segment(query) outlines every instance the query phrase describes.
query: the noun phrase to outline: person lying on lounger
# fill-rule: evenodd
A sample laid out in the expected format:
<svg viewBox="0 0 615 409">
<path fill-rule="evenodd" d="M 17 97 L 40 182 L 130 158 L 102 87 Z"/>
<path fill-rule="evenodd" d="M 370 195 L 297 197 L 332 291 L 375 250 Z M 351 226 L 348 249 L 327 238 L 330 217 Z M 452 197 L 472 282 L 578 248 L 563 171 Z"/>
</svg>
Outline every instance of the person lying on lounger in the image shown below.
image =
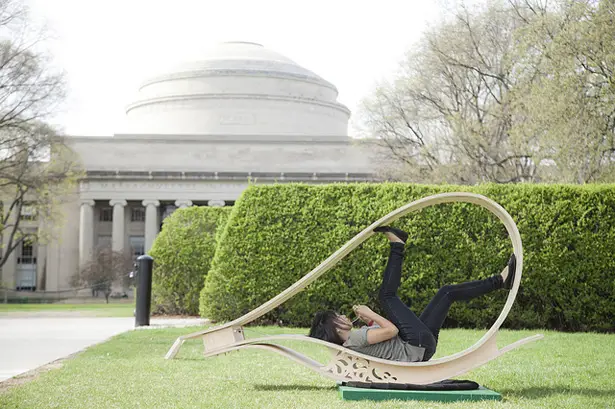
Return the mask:
<svg viewBox="0 0 615 409">
<path fill-rule="evenodd" d="M 345 316 L 333 311 L 318 311 L 314 317 L 309 336 L 340 345 L 360 353 L 388 360 L 407 362 L 428 361 L 435 354 L 440 330 L 453 302 L 458 301 L 467 301 L 499 289 L 511 290 L 513 284 L 516 266 L 516 256 L 512 254 L 507 265 L 500 274 L 481 280 L 442 286 L 419 317 L 396 295 L 400 285 L 405 246 L 408 237 L 407 233 L 399 229 L 387 226 L 380 226 L 373 231 L 384 233 L 389 240 L 390 250 L 388 261 L 384 271 L 378 297 L 386 318 L 374 312 L 368 306 L 358 305 L 353 307 L 355 314 L 368 325 L 353 330 L 352 322 Z"/>
</svg>

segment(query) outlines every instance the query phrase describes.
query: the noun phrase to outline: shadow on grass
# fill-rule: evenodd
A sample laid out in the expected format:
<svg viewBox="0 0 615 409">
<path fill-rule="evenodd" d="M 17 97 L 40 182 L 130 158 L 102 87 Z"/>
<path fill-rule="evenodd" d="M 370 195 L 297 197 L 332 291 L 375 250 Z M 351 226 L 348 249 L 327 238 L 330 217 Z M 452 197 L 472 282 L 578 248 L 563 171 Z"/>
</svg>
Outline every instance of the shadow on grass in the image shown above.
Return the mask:
<svg viewBox="0 0 615 409">
<path fill-rule="evenodd" d="M 555 395 L 575 395 L 589 397 L 611 397 L 615 396 L 615 390 L 611 389 L 574 388 L 567 387 L 563 386 L 559 387 L 532 387 L 520 389 L 500 389 L 496 391 L 506 397 L 515 397 L 529 399 L 538 399 Z"/>
<path fill-rule="evenodd" d="M 279 385 L 259 384 L 255 384 L 253 389 L 260 391 L 321 391 L 336 390 L 337 386 L 325 386 L 303 385 Z"/>
<path fill-rule="evenodd" d="M 193 361 L 206 362 L 208 358 L 205 358 L 201 356 L 197 356 L 191 357 L 187 356 L 183 357 L 177 356 L 172 359 L 172 360 L 177 361 Z M 209 359 L 216 358 L 214 357 L 209 357 Z"/>
</svg>

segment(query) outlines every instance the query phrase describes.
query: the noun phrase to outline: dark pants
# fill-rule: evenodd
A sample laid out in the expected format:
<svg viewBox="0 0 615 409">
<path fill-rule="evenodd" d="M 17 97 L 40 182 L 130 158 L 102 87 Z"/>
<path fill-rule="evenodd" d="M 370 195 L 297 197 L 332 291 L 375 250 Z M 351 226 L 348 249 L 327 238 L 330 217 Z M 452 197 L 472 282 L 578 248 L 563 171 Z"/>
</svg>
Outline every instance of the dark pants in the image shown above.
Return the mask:
<svg viewBox="0 0 615 409">
<path fill-rule="evenodd" d="M 502 278 L 499 274 L 483 280 L 474 281 L 453 285 L 445 285 L 439 290 L 419 317 L 397 296 L 397 290 L 400 286 L 402 266 L 404 255 L 404 244 L 391 242 L 389 258 L 383 276 L 383 280 L 379 292 L 379 301 L 387 317 L 399 330 L 399 336 L 405 341 L 413 345 L 425 348 L 424 362 L 428 360 L 435 354 L 440 330 L 451 306 L 454 301 L 467 301 L 501 288 L 503 284 Z"/>
</svg>

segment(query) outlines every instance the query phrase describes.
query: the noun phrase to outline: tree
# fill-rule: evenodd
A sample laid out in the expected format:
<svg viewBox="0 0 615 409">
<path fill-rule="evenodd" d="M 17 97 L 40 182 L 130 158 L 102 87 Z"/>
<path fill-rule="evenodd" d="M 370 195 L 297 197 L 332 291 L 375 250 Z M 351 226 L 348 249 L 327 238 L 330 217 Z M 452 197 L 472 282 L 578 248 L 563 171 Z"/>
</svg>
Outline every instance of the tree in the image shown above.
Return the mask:
<svg viewBox="0 0 615 409">
<path fill-rule="evenodd" d="M 513 65 L 509 57 L 516 31 L 523 22 L 511 8 L 506 8 L 503 1 L 491 1 L 476 11 L 463 6 L 456 10 L 452 19 L 427 32 L 416 46 L 408 52 L 395 79 L 379 86 L 374 95 L 363 103 L 361 115 L 368 132 L 378 137 L 378 142 L 387 147 L 389 154 L 406 164 L 410 171 L 404 178 L 417 181 L 474 183 L 480 181 L 506 182 L 533 179 L 535 170 L 528 158 L 528 152 L 524 143 L 515 144 L 510 139 L 510 131 L 513 121 L 509 92 L 515 85 Z"/>
<path fill-rule="evenodd" d="M 121 284 L 125 286 L 127 282 L 129 273 L 132 269 L 133 265 L 133 261 L 131 255 L 126 252 L 122 252 L 114 251 L 107 247 L 102 247 L 95 250 L 92 260 L 85 265 L 71 277 L 71 285 L 75 288 L 85 286 L 90 288 L 94 297 L 100 292 L 104 293 L 107 304 L 109 301 L 109 297 L 112 291 L 113 284 Z"/>
<path fill-rule="evenodd" d="M 517 131 L 540 138 L 544 148 L 542 154 L 557 166 L 557 181 L 579 183 L 615 180 L 615 29 L 615 0 L 571 0 L 562 2 L 556 13 L 538 13 L 524 4 L 515 5 L 519 9 L 524 8 L 537 16 L 528 20 L 519 37 L 525 40 L 518 43 L 517 56 L 523 56 L 523 64 L 534 66 L 541 75 L 531 82 L 525 82 L 517 92 L 524 97 L 519 99 L 519 109 L 527 119 Z"/>
<path fill-rule="evenodd" d="M 612 59 L 612 0 L 599 2 L 562 0 L 553 3 L 537 0 L 490 0 L 473 9 L 461 5 L 454 10 L 451 18 L 425 34 L 420 42 L 408 54 L 395 78 L 380 85 L 374 94 L 365 100 L 359 115 L 365 132 L 385 148 L 383 152 L 403 165 L 401 180 L 462 183 L 493 182 L 532 182 L 544 180 L 570 180 L 573 173 L 578 181 L 588 181 L 605 172 L 612 160 L 612 139 L 604 132 L 612 122 L 612 72 L 604 68 Z M 582 176 L 575 170 L 587 166 Z"/>
<path fill-rule="evenodd" d="M 23 220 L 36 220 L 45 226 L 59 220 L 58 201 L 73 188 L 77 178 L 81 173 L 77 158 L 54 128 L 47 123 L 64 98 L 65 82 L 64 73 L 51 69 L 50 57 L 42 50 L 45 31 L 35 32 L 28 22 L 27 10 L 21 2 L 12 0 L 0 0 L 0 199 L 2 203 L 2 216 L 0 220 L 2 231 L 2 253 L 0 257 L 0 268 L 4 265 L 13 251 L 25 241 L 44 241 L 49 233 L 44 229 L 26 229 Z"/>
</svg>

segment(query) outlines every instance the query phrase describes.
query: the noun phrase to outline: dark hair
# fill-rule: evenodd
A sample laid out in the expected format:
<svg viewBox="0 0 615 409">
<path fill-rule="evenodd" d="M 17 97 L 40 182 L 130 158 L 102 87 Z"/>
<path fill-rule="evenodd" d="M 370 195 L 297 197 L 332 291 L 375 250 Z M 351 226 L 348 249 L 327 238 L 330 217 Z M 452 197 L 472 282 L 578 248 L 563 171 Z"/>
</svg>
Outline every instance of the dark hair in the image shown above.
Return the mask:
<svg viewBox="0 0 615 409">
<path fill-rule="evenodd" d="M 336 330 L 342 328 L 338 322 L 339 318 L 337 313 L 329 310 L 330 311 L 321 311 L 317 312 L 313 320 L 309 335 L 311 337 L 323 340 L 327 342 L 334 343 L 340 345 L 344 342 Z"/>
</svg>

